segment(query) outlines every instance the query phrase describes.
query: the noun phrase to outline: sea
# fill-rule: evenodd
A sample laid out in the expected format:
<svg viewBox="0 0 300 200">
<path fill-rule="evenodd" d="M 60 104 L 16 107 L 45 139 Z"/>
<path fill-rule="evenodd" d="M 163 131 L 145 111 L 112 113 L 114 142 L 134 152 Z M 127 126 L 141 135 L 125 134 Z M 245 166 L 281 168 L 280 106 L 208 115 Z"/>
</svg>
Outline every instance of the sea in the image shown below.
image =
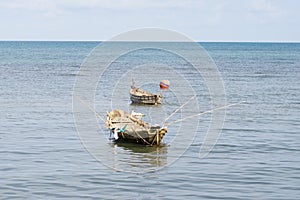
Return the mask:
<svg viewBox="0 0 300 200">
<path fill-rule="evenodd" d="M 193 64 L 160 49 L 139 49 L 127 55 L 122 55 L 103 71 L 91 93 L 93 102 L 82 99 L 82 107 L 93 113 L 98 128 L 95 132 L 87 126 L 85 130 L 78 122 L 78 110 L 74 110 L 79 104 L 75 104 L 74 90 L 80 79 L 85 64 L 102 42 L 0 41 L 0 199 L 179 199 L 281 199 L 299 199 L 300 193 L 300 43 L 276 43 L 202 42 L 198 43 L 206 53 L 217 72 L 221 86 L 217 88 L 224 92 L 226 100 L 218 101 L 232 106 L 226 107 L 226 115 L 219 117 L 217 134 L 213 138 L 212 147 L 205 156 L 200 156 L 201 149 L 206 143 L 210 129 L 214 124 L 214 110 L 223 106 L 214 104 L 210 86 L 206 82 L 205 75 L 193 68 Z M 172 114 L 174 124 L 170 126 L 161 146 L 146 146 L 135 144 L 121 144 L 115 143 L 105 125 L 106 113 L 112 109 L 125 109 L 145 114 L 144 120 L 158 124 Z M 133 76 L 136 85 L 159 93 L 159 79 L 164 78 L 170 80 L 170 89 L 162 92 L 164 97 L 161 105 L 148 106 L 138 105 L 131 105 L 129 97 L 130 82 Z M 94 134 L 101 139 L 99 143 L 100 150 L 90 148 L 86 142 L 90 139 L 86 133 Z M 186 94 L 185 100 L 194 97 L 188 91 L 195 95 L 196 102 L 180 101 L 181 96 Z M 173 44 L 177 48 L 193 51 L 187 48 L 188 44 Z M 179 120 L 194 114 L 193 120 Z M 120 45 L 141 45 L 121 43 Z M 185 102 L 186 106 L 179 109 Z"/>
</svg>

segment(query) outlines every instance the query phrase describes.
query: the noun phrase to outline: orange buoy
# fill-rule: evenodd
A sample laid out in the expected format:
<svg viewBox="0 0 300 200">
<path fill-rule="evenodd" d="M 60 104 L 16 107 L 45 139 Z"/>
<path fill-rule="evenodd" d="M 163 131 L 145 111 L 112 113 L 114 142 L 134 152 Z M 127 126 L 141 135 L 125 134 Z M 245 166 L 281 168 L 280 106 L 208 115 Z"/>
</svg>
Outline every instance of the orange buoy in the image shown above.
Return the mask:
<svg viewBox="0 0 300 200">
<path fill-rule="evenodd" d="M 169 80 L 162 80 L 160 83 L 160 89 L 165 90 L 169 88 L 170 84 Z"/>
</svg>

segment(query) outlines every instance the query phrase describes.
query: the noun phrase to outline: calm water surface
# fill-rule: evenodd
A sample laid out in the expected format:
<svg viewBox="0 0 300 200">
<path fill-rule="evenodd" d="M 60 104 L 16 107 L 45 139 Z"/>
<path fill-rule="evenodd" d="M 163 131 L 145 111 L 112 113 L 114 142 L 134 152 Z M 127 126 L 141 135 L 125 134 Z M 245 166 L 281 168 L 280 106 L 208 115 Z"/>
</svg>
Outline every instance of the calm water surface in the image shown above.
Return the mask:
<svg viewBox="0 0 300 200">
<path fill-rule="evenodd" d="M 228 102 L 230 103 L 246 100 L 246 104 L 228 109 L 223 131 L 213 151 L 204 160 L 197 157 L 206 132 L 200 129 L 192 144 L 183 155 L 175 163 L 160 170 L 148 173 L 125 173 L 108 168 L 93 158 L 83 146 L 77 134 L 74 122 L 72 108 L 72 90 L 80 66 L 91 50 L 99 44 L 95 42 L 0 42 L 0 174 L 0 199 L 28 198 L 41 199 L 79 198 L 98 199 L 278 199 L 299 199 L 300 193 L 300 63 L 300 44 L 272 43 L 202 43 L 203 47 L 208 51 L 217 65 L 223 78 Z M 130 145 L 111 145 L 116 150 L 120 165 L 129 167 L 133 163 L 138 166 L 151 167 L 163 166 L 171 148 L 149 148 Z M 205 130 L 210 116 L 201 118 L 199 126 Z M 165 135 L 165 144 L 168 145 L 172 139 L 172 132 Z M 137 57 L 133 57 L 132 62 L 143 58 L 143 52 Z M 128 100 L 125 96 L 121 101 L 128 106 Z M 161 62 L 161 56 L 150 58 Z M 96 108 L 104 116 L 99 103 Z M 153 153 L 164 155 L 160 158 L 153 156 Z M 202 96 L 205 101 L 206 90 L 203 90 Z M 169 102 L 165 102 L 166 107 L 173 105 Z"/>
</svg>

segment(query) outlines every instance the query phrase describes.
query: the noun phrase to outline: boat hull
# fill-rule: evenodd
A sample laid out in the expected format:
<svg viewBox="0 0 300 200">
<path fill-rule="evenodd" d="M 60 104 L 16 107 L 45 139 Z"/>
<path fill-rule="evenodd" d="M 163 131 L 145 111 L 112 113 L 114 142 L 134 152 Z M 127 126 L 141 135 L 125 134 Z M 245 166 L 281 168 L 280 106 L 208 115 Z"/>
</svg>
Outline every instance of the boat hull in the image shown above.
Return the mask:
<svg viewBox="0 0 300 200">
<path fill-rule="evenodd" d="M 160 145 L 162 139 L 167 132 L 167 128 L 162 128 L 158 125 L 153 125 L 143 121 L 135 115 L 138 113 L 133 112 L 130 114 L 124 111 L 120 110 L 113 110 L 107 114 L 107 120 L 106 122 L 111 134 L 116 142 L 128 142 L 147 145 Z"/>
<path fill-rule="evenodd" d="M 161 94 L 157 94 L 157 95 L 150 93 L 144 91 L 138 88 L 132 88 L 130 91 L 130 98 L 132 102 L 132 103 L 139 104 L 153 104 L 151 105 L 161 104 L 161 100 L 162 98 Z"/>
<path fill-rule="evenodd" d="M 117 133 L 117 140 L 115 137 L 114 141 L 117 142 L 126 142 L 138 144 L 147 145 L 160 145 L 162 139 L 167 132 L 167 130 L 158 128 L 160 129 L 158 129 L 150 133 L 149 134 L 149 130 L 137 131 L 127 131 L 123 132 L 119 131 Z M 115 130 L 110 130 L 112 135 L 115 135 Z"/>
</svg>

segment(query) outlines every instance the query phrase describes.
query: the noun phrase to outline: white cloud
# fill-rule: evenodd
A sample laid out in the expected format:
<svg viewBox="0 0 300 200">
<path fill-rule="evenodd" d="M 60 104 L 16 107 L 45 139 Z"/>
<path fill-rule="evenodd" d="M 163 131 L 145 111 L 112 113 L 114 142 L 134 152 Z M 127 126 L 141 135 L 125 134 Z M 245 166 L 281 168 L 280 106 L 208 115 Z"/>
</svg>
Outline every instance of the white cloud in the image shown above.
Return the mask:
<svg viewBox="0 0 300 200">
<path fill-rule="evenodd" d="M 38 12 L 42 14 L 42 16 L 49 18 L 57 17 L 59 15 L 63 13 L 63 10 L 58 7 L 55 1 L 56 0 L 29 0 L 25 1 L 21 0 L 11 0 L 9 1 L 0 3 L 0 8 L 3 8 L 8 9 L 12 11 L 16 11 L 33 12 Z"/>
<path fill-rule="evenodd" d="M 131 10 L 135 9 L 156 8 L 182 8 L 200 6 L 206 1 L 202 0 L 184 0 L 186 1 L 178 0 L 163 0 L 165 1 L 159 0 L 62 0 L 58 2 L 58 3 L 68 7 L 87 8 L 98 8 L 119 9 L 124 9 Z"/>
<path fill-rule="evenodd" d="M 50 0 L 29 0 L 25 1 L 19 0 L 12 0 L 8 1 L 0 3 L 0 6 L 5 8 L 12 9 L 16 9 L 33 10 L 42 11 L 52 9 L 56 7 L 54 2 Z"/>
<path fill-rule="evenodd" d="M 248 19 L 256 21 L 259 24 L 267 24 L 271 22 L 276 22 L 276 20 L 280 19 L 280 18 L 282 14 L 280 8 L 277 7 L 276 1 L 264 0 L 253 0 L 249 2 L 250 11 L 247 16 L 248 16 Z"/>
<path fill-rule="evenodd" d="M 278 10 L 274 4 L 274 1 L 266 0 L 252 0 L 251 2 L 250 0 L 249 6 L 250 4 L 251 11 L 258 12 L 271 13 L 278 12 Z"/>
<path fill-rule="evenodd" d="M 184 0 L 186 1 L 178 0 L 163 0 L 165 1 L 159 0 L 25 0 L 27 1 L 21 0 L 11 0 L 4 2 L 0 3 L 0 7 L 3 7 L 13 9 L 18 9 L 35 10 L 39 11 L 43 10 L 47 10 L 55 8 L 88 8 L 92 9 L 95 8 L 123 9 L 130 9 L 128 10 L 134 9 L 157 8 L 189 8 L 202 6 L 206 0 Z"/>
<path fill-rule="evenodd" d="M 118 0 L 25 0 L 9 0 L 11 1 L 1 2 L 0 0 L 0 8 L 5 8 L 5 9 L 17 12 L 19 11 L 26 12 L 35 12 L 42 13 L 42 16 L 49 18 L 50 17 L 55 17 L 60 16 L 64 14 L 68 14 L 73 13 L 77 15 L 79 10 L 96 10 L 97 12 L 101 10 L 105 10 L 130 11 L 134 10 L 142 13 L 148 11 L 157 12 L 156 10 L 162 9 L 169 10 L 176 9 L 187 10 L 193 8 L 204 8 L 206 5 L 205 0 L 184 0 L 186 1 L 178 0 Z M 118 13 L 115 14 L 118 15 Z"/>
</svg>

